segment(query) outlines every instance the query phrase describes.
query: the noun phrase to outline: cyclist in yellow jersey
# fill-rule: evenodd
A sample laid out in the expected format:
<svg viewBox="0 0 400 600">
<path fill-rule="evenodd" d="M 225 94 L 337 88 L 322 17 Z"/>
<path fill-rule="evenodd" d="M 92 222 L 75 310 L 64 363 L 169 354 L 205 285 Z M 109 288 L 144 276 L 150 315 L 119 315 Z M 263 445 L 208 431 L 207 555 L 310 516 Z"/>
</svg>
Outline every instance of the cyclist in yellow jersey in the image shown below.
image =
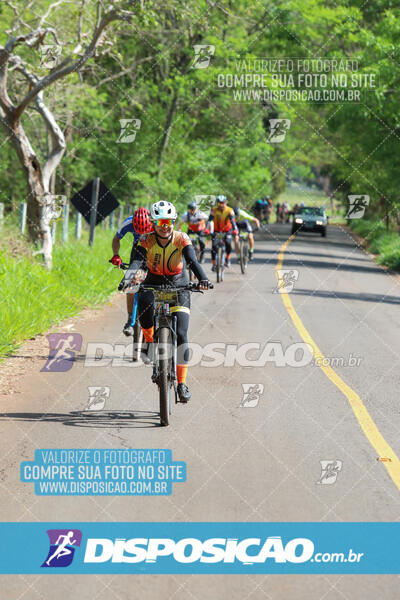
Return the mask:
<svg viewBox="0 0 400 600">
<path fill-rule="evenodd" d="M 238 231 L 236 223 L 233 209 L 227 205 L 227 198 L 223 194 L 216 197 L 217 205 L 212 208 L 207 224 L 207 228 L 209 228 L 213 237 L 212 242 L 211 254 L 212 258 L 212 270 L 215 271 L 216 267 L 217 241 L 214 234 L 218 232 L 226 232 L 225 241 L 226 253 L 225 266 L 230 267 L 230 257 L 232 250 L 232 235 L 238 235 Z"/>
<path fill-rule="evenodd" d="M 189 282 L 187 271 L 184 267 L 183 257 L 199 281 L 199 289 L 205 290 L 209 289 L 210 283 L 203 269 L 197 260 L 195 252 L 189 237 L 186 233 L 173 230 L 177 215 L 174 205 L 165 201 L 159 201 L 151 206 L 150 213 L 150 219 L 154 225 L 154 232 L 143 235 L 140 239 L 132 256 L 130 270 L 139 271 L 146 265 L 149 271 L 142 285 L 155 286 L 171 284 L 175 287 L 186 286 Z M 189 355 L 187 332 L 189 323 L 190 307 L 190 291 L 184 290 L 178 292 L 178 303 L 170 309 L 177 315 L 177 375 L 178 385 L 177 390 L 181 402 L 187 402 L 190 398 L 190 393 L 186 384 L 187 366 Z M 142 351 L 148 363 L 152 357 L 154 302 L 154 296 L 150 290 L 139 294 L 138 309 L 139 318 L 146 344 Z"/>
</svg>

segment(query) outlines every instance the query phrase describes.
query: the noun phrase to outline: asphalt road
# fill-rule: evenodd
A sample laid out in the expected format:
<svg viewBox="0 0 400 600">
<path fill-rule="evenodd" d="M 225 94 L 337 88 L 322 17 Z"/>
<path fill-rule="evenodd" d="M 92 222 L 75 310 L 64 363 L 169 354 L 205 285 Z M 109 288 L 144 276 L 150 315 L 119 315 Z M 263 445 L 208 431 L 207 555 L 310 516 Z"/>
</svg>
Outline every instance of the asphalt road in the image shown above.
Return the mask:
<svg viewBox="0 0 400 600">
<path fill-rule="evenodd" d="M 400 450 L 400 415 L 398 389 L 400 279 L 377 267 L 344 229 L 331 227 L 325 239 L 313 234 L 299 234 L 285 249 L 282 268 L 297 272 L 298 277 L 288 297 L 298 318 L 341 380 L 359 397 L 364 409 L 355 412 L 344 392 L 316 365 L 294 366 L 280 364 L 280 350 L 290 357 L 292 344 L 305 342 L 277 289 L 278 252 L 291 233 L 288 225 L 280 225 L 257 237 L 255 259 L 244 277 L 234 259 L 224 282 L 202 296 L 193 294 L 189 340 L 203 346 L 215 342 L 227 344 L 272 343 L 276 358 L 260 366 L 228 366 L 208 364 L 191 366 L 188 378 L 193 400 L 187 405 L 174 406 L 171 427 L 158 427 L 156 387 L 150 382 L 151 367 L 133 365 L 126 359 L 105 367 L 107 351 L 100 366 L 84 366 L 87 343 L 114 344 L 114 357 L 121 355 L 128 342 L 121 332 L 125 317 L 125 298 L 119 294 L 90 321 L 62 331 L 81 333 L 84 343 L 70 372 L 45 373 L 28 368 L 21 382 L 22 394 L 1 396 L 2 456 L 0 499 L 3 521 L 338 521 L 397 521 L 400 514 L 400 482 L 396 466 Z M 203 575 L 77 576 L 0 576 L 3 598 L 106 600 L 122 598 L 161 599 L 277 599 L 281 600 L 392 599 L 398 596 L 399 576 L 267 575 L 207 576 Z M 19 482 L 19 462 L 32 459 L 36 448 L 171 448 L 174 459 L 187 462 L 187 482 L 174 484 L 171 497 L 42 497 L 34 495 L 33 484 Z M 88 412 L 89 386 L 108 386 L 111 392 L 102 411 Z M 336 481 L 325 485 L 320 461 L 336 462 Z M 243 384 L 265 386 L 258 398 L 246 405 Z M 384 440 L 392 455 L 378 456 Z M 246 355 L 256 361 L 256 348 Z M 377 427 L 368 438 L 371 422 Z M 212 279 L 209 260 L 205 266 Z"/>
</svg>

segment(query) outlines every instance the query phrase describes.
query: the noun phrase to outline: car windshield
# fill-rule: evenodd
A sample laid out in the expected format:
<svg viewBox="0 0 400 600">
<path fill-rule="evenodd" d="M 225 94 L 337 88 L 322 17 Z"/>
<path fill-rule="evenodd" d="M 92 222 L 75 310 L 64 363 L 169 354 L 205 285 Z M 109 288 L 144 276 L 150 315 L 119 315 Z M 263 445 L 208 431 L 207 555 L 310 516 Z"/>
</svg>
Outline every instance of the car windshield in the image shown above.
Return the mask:
<svg viewBox="0 0 400 600">
<path fill-rule="evenodd" d="M 302 207 L 299 211 L 300 214 L 308 215 L 323 216 L 324 212 L 323 208 L 315 207 Z"/>
</svg>

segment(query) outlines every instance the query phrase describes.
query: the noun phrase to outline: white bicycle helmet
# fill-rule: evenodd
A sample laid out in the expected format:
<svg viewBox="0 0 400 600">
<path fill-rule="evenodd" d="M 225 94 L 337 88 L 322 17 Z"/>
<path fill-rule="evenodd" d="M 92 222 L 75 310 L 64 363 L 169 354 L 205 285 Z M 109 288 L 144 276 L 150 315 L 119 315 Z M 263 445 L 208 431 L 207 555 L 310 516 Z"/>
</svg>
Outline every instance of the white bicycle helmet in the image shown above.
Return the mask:
<svg viewBox="0 0 400 600">
<path fill-rule="evenodd" d="M 164 201 L 158 201 L 151 206 L 150 210 L 151 220 L 162 219 L 177 219 L 177 213 L 175 207 L 172 203 Z"/>
</svg>

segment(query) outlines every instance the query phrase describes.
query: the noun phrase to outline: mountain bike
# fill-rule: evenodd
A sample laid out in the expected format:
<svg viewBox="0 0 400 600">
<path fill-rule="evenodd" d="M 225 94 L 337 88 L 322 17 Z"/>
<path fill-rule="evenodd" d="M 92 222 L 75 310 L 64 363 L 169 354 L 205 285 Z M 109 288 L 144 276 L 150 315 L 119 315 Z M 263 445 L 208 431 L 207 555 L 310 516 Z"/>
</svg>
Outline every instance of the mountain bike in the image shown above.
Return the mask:
<svg viewBox="0 0 400 600">
<path fill-rule="evenodd" d="M 176 314 L 170 312 L 170 304 L 177 304 L 179 292 L 185 290 L 192 292 L 204 293 L 198 289 L 198 284 L 190 283 L 183 287 L 166 286 L 154 286 L 140 285 L 138 292 L 152 291 L 154 295 L 154 318 L 153 323 L 154 327 L 153 340 L 153 364 L 152 381 L 157 384 L 159 392 L 160 422 L 161 426 L 169 426 L 172 408 L 171 403 L 171 392 L 173 388 L 175 395 L 175 405 L 179 402 L 177 390 L 177 349 Z"/>
<path fill-rule="evenodd" d="M 217 283 L 222 282 L 224 277 L 225 262 L 226 254 L 226 249 L 225 242 L 227 233 L 223 232 L 218 232 L 214 234 L 217 241 L 216 240 L 215 248 L 217 253 L 216 256 L 216 269 Z"/>
<path fill-rule="evenodd" d="M 240 254 L 240 266 L 242 274 L 246 272 L 249 260 L 249 250 L 248 237 L 249 235 L 247 231 L 243 232 L 240 232 L 239 238 Z"/>
</svg>

